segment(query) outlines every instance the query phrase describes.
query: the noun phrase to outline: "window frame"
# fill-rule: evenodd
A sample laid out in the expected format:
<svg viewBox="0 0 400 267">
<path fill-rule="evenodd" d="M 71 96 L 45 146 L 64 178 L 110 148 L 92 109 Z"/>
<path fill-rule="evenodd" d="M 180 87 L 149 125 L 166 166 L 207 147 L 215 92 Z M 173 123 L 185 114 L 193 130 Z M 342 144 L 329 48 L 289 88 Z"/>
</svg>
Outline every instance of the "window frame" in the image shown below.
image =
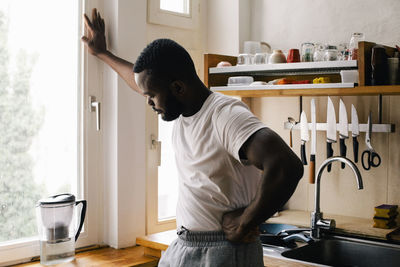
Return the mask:
<svg viewBox="0 0 400 267">
<path fill-rule="evenodd" d="M 148 105 L 146 108 L 146 137 L 148 138 L 146 152 L 146 222 L 146 235 L 176 229 L 176 219 L 158 220 L 158 167 L 161 150 L 153 145 L 153 141 L 158 141 L 158 117 Z"/>
<path fill-rule="evenodd" d="M 87 51 L 79 38 L 77 38 L 79 52 L 77 56 L 78 67 L 77 88 L 79 90 L 78 99 L 79 106 L 78 117 L 78 129 L 79 133 L 78 138 L 77 179 L 77 199 L 86 199 L 88 203 L 97 203 L 94 205 L 89 204 L 87 210 L 83 229 L 75 246 L 77 248 L 97 244 L 99 243 L 99 225 L 96 223 L 100 217 L 100 209 L 103 202 L 99 192 L 102 192 L 102 184 L 95 180 L 103 176 L 102 170 L 93 167 L 98 165 L 101 159 L 102 146 L 101 139 L 101 132 L 96 133 L 96 128 L 93 122 L 92 114 L 88 112 L 88 101 L 89 95 L 96 95 L 101 102 L 102 80 L 94 77 L 100 77 L 100 69 L 96 66 L 98 63 L 89 58 Z M 4 242 L 0 247 L 0 265 L 7 264 L 15 264 L 25 262 L 41 254 L 38 240 L 38 236 L 20 239 Z M 100 6 L 102 0 L 79 0 L 79 5 L 78 14 L 87 13 L 95 6 Z M 79 34 L 81 36 L 84 22 L 82 16 L 78 15 Z M 92 88 L 96 88 L 94 92 Z"/>
<path fill-rule="evenodd" d="M 147 16 L 148 20 L 148 23 L 163 25 L 177 28 L 186 29 L 194 29 L 198 28 L 199 24 L 199 17 L 200 9 L 199 0 L 189 0 L 189 14 L 187 14 L 176 12 L 164 10 L 160 8 L 160 0 L 148 0 L 148 12 Z"/>
</svg>

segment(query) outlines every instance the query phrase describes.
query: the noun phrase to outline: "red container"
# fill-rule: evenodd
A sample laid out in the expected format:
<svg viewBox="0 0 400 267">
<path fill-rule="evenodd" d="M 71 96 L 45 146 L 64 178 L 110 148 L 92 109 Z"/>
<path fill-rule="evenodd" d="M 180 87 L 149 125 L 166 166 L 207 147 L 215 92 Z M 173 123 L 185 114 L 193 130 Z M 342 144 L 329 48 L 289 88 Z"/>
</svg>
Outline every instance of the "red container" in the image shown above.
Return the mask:
<svg viewBox="0 0 400 267">
<path fill-rule="evenodd" d="M 301 62 L 300 61 L 300 56 L 299 49 L 290 49 L 288 53 L 287 59 L 287 63 Z"/>
</svg>

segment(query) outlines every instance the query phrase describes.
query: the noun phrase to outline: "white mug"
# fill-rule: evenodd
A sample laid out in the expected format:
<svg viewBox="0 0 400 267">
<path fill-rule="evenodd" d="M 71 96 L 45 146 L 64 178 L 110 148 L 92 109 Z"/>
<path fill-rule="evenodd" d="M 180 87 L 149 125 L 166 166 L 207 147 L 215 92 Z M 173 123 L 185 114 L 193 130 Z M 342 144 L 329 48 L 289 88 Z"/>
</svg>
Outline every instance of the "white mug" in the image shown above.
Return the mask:
<svg viewBox="0 0 400 267">
<path fill-rule="evenodd" d="M 253 64 L 253 60 L 254 56 L 250 54 L 239 54 L 237 60 L 237 65 L 249 65 Z"/>
<path fill-rule="evenodd" d="M 266 59 L 267 53 L 256 53 L 254 57 L 254 64 L 264 64 L 266 63 Z"/>
</svg>

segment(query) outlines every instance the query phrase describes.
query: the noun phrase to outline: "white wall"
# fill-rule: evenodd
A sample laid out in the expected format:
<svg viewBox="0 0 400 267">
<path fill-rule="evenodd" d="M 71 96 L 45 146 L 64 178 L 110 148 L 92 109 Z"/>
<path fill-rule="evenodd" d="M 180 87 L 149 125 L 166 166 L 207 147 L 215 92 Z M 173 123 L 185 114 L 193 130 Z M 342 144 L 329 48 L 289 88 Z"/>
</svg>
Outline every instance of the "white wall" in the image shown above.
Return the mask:
<svg viewBox="0 0 400 267">
<path fill-rule="evenodd" d="M 104 164 L 105 179 L 104 184 L 104 243 L 116 248 L 126 247 L 134 245 L 137 237 L 145 234 L 145 168 L 145 117 L 145 99 L 128 87 L 124 81 L 108 66 L 104 66 L 104 82 L 102 110 L 103 120 Z M 106 23 L 106 37 L 108 41 L 108 49 L 117 55 L 129 61 L 134 62 L 146 43 L 146 0 L 140 0 L 132 1 L 128 0 L 106 0 L 104 4 L 104 15 Z"/>
<path fill-rule="evenodd" d="M 208 19 L 207 36 L 208 34 L 207 53 L 212 53 L 228 55 L 237 55 L 239 52 L 239 0 L 220 0 L 216 1 L 212 0 L 208 0 L 208 10 L 207 8 Z"/>
<path fill-rule="evenodd" d="M 291 48 L 300 48 L 301 43 L 310 41 L 324 43 L 337 44 L 349 41 L 353 32 L 361 32 L 365 34 L 366 40 L 379 43 L 393 46 L 400 43 L 400 1 L 396 0 L 337 0 L 333 1 L 309 0 L 252 0 L 253 4 L 252 9 L 252 19 L 251 38 L 258 39 L 268 42 L 273 48 L 287 50 Z"/>
</svg>

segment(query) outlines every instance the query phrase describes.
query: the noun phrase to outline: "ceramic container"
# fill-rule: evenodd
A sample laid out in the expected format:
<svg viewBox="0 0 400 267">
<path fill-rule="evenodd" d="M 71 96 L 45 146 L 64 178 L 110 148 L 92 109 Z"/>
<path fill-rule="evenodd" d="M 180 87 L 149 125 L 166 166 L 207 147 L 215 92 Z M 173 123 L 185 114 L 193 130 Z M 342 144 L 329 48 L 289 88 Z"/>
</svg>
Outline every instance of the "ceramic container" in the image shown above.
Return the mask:
<svg viewBox="0 0 400 267">
<path fill-rule="evenodd" d="M 268 64 L 285 63 L 286 63 L 286 58 L 282 51 L 283 50 L 273 50 L 273 53 L 271 54 L 268 62 L 270 63 Z"/>
</svg>

